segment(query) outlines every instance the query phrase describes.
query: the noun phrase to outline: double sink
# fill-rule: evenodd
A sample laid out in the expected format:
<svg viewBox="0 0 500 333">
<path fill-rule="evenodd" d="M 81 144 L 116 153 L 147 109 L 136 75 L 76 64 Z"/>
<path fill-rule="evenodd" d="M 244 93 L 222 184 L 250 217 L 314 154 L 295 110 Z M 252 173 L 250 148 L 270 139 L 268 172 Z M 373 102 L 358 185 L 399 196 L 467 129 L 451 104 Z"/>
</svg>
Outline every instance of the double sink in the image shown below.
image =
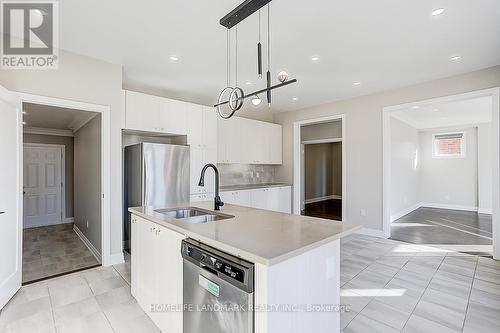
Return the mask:
<svg viewBox="0 0 500 333">
<path fill-rule="evenodd" d="M 185 207 L 187 208 L 165 209 L 159 209 L 154 211 L 167 217 L 173 218 L 186 223 L 194 224 L 205 223 L 233 218 L 234 216 L 226 214 L 219 213 L 194 207 Z"/>
</svg>

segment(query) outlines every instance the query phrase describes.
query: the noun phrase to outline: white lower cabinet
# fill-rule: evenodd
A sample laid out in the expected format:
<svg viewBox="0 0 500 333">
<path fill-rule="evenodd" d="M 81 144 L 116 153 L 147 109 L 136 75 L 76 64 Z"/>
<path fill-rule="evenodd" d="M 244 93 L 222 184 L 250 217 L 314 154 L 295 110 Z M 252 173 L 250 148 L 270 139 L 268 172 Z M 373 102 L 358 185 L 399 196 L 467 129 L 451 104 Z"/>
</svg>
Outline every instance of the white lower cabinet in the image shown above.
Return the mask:
<svg viewBox="0 0 500 333">
<path fill-rule="evenodd" d="M 243 206 L 286 213 L 291 213 L 291 186 L 284 186 L 282 187 L 277 187 L 254 189 L 247 190 L 229 191 L 221 192 L 221 198 L 223 202 Z"/>
<path fill-rule="evenodd" d="M 167 307 L 183 305 L 183 261 L 180 250 L 182 241 L 185 237 L 181 234 L 136 216 L 132 214 L 131 251 L 131 287 L 132 295 L 137 299 L 138 303 L 162 332 L 177 333 L 183 333 L 183 318 L 182 311 L 175 311 Z"/>
</svg>

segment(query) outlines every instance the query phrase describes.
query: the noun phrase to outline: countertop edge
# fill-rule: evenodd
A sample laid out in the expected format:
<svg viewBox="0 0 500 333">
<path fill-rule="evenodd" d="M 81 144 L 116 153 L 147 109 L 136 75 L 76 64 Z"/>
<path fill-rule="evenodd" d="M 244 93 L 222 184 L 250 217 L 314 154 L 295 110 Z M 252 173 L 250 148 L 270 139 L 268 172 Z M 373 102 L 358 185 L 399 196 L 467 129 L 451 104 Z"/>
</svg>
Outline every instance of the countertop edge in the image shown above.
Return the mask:
<svg viewBox="0 0 500 333">
<path fill-rule="evenodd" d="M 171 230 L 189 237 L 213 247 L 241 258 L 248 261 L 261 264 L 267 266 L 272 266 L 282 262 L 318 247 L 336 240 L 340 240 L 341 238 L 351 234 L 363 227 L 359 225 L 354 226 L 348 230 L 344 231 L 310 244 L 271 259 L 267 259 L 249 252 L 204 236 L 192 231 L 184 229 L 167 222 L 159 220 L 152 216 L 142 212 L 138 211 L 133 208 L 129 208 L 128 211 L 133 214 Z"/>
<path fill-rule="evenodd" d="M 263 185 L 257 184 L 237 185 L 231 185 L 221 186 L 220 189 L 221 192 L 237 191 L 244 190 L 260 189 L 265 188 L 287 187 L 292 187 L 292 184 L 286 183 L 277 183 L 275 184 L 261 184 Z"/>
</svg>

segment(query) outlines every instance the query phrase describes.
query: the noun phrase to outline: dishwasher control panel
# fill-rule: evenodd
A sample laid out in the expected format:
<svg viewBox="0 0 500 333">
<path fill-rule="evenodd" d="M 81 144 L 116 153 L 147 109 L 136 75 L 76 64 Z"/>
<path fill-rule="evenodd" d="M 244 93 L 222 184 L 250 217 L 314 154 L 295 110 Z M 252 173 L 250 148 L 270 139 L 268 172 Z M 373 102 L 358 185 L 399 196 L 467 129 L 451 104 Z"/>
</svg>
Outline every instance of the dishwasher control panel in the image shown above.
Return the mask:
<svg viewBox="0 0 500 333">
<path fill-rule="evenodd" d="M 184 258 L 204 269 L 222 278 L 223 276 L 230 280 L 237 281 L 242 284 L 246 285 L 250 283 L 253 285 L 253 264 L 247 262 L 190 239 L 183 241 L 181 251 Z"/>
</svg>

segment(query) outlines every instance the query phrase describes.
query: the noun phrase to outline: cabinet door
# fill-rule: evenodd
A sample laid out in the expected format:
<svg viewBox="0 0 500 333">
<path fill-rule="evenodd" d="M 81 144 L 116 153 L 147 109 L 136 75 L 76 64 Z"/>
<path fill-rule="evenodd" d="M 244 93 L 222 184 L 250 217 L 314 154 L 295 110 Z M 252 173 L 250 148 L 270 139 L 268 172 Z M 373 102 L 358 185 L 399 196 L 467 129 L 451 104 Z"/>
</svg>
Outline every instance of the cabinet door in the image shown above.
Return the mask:
<svg viewBox="0 0 500 333">
<path fill-rule="evenodd" d="M 241 120 L 237 116 L 230 119 L 223 119 L 219 117 L 217 121 L 217 130 L 218 134 L 217 139 L 217 159 L 218 163 L 245 163 L 245 160 L 241 157 L 248 152 L 242 150 L 246 149 L 242 141 L 244 137 L 251 134 L 247 131 L 243 131 L 241 127 Z"/>
<path fill-rule="evenodd" d="M 126 102 L 125 117 L 126 129 L 156 132 L 160 132 L 161 131 L 159 123 L 159 97 L 144 94 L 130 91 L 126 91 Z"/>
<path fill-rule="evenodd" d="M 217 115 L 216 110 L 212 107 L 208 107 L 204 106 L 202 107 L 203 113 L 203 139 L 202 143 L 204 148 L 212 149 L 217 150 Z"/>
<path fill-rule="evenodd" d="M 254 189 L 256 190 L 251 190 L 251 199 L 252 207 L 260 209 L 268 209 L 268 193 L 267 189 Z"/>
<path fill-rule="evenodd" d="M 215 193 L 215 175 L 213 169 L 209 168 L 206 172 L 205 179 L 205 185 L 203 188 L 203 193 L 211 194 Z M 216 149 L 205 148 L 203 151 L 203 162 L 201 167 L 198 172 L 198 177 L 200 176 L 202 167 L 207 164 L 212 164 L 217 165 L 217 156 Z"/>
<path fill-rule="evenodd" d="M 243 131 L 241 124 L 242 123 L 241 118 L 234 118 L 223 120 L 226 125 L 227 135 L 225 139 L 226 149 L 226 163 L 245 163 L 245 156 L 249 147 L 245 146 L 241 141 L 245 138 L 253 135 L 252 133 L 247 131 Z"/>
<path fill-rule="evenodd" d="M 188 137 L 188 144 L 192 147 L 203 148 L 203 111 L 202 106 L 194 104 L 189 103 L 187 109 L 188 107 L 188 129 L 187 133 Z"/>
<path fill-rule="evenodd" d="M 241 191 L 237 191 L 235 197 L 235 204 L 248 207 L 252 207 L 251 192 L 252 191 L 247 190 L 243 190 Z"/>
<path fill-rule="evenodd" d="M 291 201 L 291 189 L 290 185 L 285 187 L 281 187 L 279 188 L 280 192 L 280 200 L 279 211 L 281 212 L 290 214 L 292 209 L 291 208 L 292 204 Z"/>
<path fill-rule="evenodd" d="M 229 204 L 233 204 L 234 202 L 232 200 L 233 196 L 232 195 L 233 192 L 225 191 L 224 192 L 220 192 L 220 197 L 223 202 Z"/>
<path fill-rule="evenodd" d="M 229 124 L 226 120 L 219 117 L 217 120 L 217 161 L 219 163 L 227 163 L 227 146 L 229 130 Z"/>
<path fill-rule="evenodd" d="M 161 132 L 165 133 L 181 135 L 187 135 L 187 123 L 188 103 L 183 102 L 164 98 L 159 98 L 159 124 Z"/>
<path fill-rule="evenodd" d="M 280 211 L 281 196 L 281 192 L 279 187 L 273 187 L 271 188 L 265 189 L 267 192 L 267 209 L 278 212 Z"/>
<path fill-rule="evenodd" d="M 156 248 L 157 244 L 154 230 L 155 226 L 153 223 L 143 219 L 138 219 L 137 226 L 137 238 L 138 260 L 136 268 L 139 270 L 140 274 L 137 283 L 137 300 L 145 312 L 150 314 L 151 304 L 156 303 L 156 280 L 155 276 L 157 275 L 157 250 Z M 135 248 L 131 250 L 134 252 Z"/>
<path fill-rule="evenodd" d="M 157 268 L 156 284 L 157 286 L 157 304 L 174 305 L 179 305 L 183 304 L 183 260 L 181 254 L 181 243 L 184 237 L 183 235 L 163 227 L 157 226 L 158 230 L 156 238 L 158 243 L 157 252 L 161 254 L 156 262 Z M 162 311 L 155 313 L 153 320 L 162 332 L 179 333 L 183 332 L 183 311 Z"/>
<path fill-rule="evenodd" d="M 197 186 L 200 178 L 201 172 L 204 165 L 204 152 L 202 148 L 192 147 L 190 151 L 190 190 L 191 194 L 197 194 L 204 193 L 204 187 Z"/>
<path fill-rule="evenodd" d="M 268 135 L 269 139 L 268 141 L 269 153 L 269 160 L 270 164 L 282 164 L 282 126 L 275 124 L 270 124 L 268 131 Z"/>
<path fill-rule="evenodd" d="M 132 214 L 131 219 L 131 245 L 130 243 L 131 251 L 131 292 L 133 296 L 137 299 L 139 298 L 137 291 L 137 286 L 139 279 L 140 272 L 139 267 L 140 253 L 140 249 L 138 245 L 138 230 L 137 232 L 138 217 Z"/>
</svg>

